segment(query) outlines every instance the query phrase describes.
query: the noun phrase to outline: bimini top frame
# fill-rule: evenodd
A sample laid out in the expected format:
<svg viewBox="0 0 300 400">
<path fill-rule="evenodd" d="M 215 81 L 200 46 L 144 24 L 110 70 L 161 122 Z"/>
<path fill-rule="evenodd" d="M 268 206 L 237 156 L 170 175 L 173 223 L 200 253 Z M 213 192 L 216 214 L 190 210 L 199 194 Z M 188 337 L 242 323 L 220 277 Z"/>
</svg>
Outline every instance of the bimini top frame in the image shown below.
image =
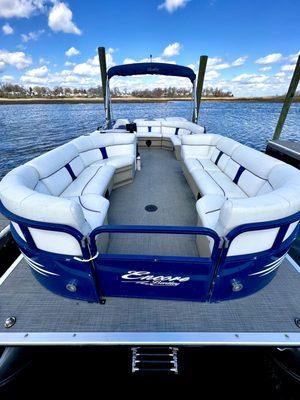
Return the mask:
<svg viewBox="0 0 300 400">
<path fill-rule="evenodd" d="M 184 66 L 164 63 L 149 62 L 145 63 L 137 63 L 121 65 L 115 66 L 110 68 L 107 72 L 106 86 L 104 102 L 105 106 L 106 125 L 105 128 L 111 128 L 111 102 L 109 82 L 112 77 L 117 76 L 149 75 L 157 75 L 174 76 L 188 78 L 191 82 L 193 86 L 192 93 L 192 100 L 194 104 L 193 115 L 192 119 L 195 120 L 197 113 L 197 97 L 196 93 L 197 89 L 196 80 L 196 75 L 192 69 L 188 67 Z"/>
<path fill-rule="evenodd" d="M 109 80 L 114 76 L 152 75 L 159 75 L 183 77 L 189 79 L 193 85 L 192 98 L 194 105 L 193 114 L 192 118 L 193 122 L 197 122 L 201 94 L 197 93 L 197 89 L 196 76 L 195 72 L 191 68 L 184 66 L 165 63 L 149 62 L 128 64 L 115 66 L 106 71 L 106 65 L 105 50 L 102 46 L 98 48 L 99 59 L 102 81 L 106 123 L 104 128 L 111 128 L 111 100 L 110 95 Z M 205 72 L 205 66 L 203 72 L 203 79 Z M 201 86 L 201 92 L 202 90 L 202 84 Z M 199 70 L 199 75 L 201 75 Z"/>
</svg>

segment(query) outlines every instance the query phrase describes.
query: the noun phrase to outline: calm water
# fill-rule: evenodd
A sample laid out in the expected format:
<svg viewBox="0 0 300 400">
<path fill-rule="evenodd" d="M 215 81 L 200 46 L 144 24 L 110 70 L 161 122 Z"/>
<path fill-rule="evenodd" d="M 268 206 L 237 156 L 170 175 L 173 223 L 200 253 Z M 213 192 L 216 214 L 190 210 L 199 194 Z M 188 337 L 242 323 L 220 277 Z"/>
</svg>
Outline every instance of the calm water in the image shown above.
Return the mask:
<svg viewBox="0 0 300 400">
<path fill-rule="evenodd" d="M 0 152 L 0 177 L 14 167 L 42 153 L 84 133 L 89 132 L 102 125 L 104 121 L 103 104 L 72 104 L 28 105 L 0 105 L 0 131 L 1 135 Z M 210 102 L 202 104 L 200 124 L 206 126 L 209 132 L 222 134 L 259 149 L 265 149 L 266 141 L 272 136 L 281 108 L 281 104 L 273 103 L 230 103 Z M 151 103 L 113 104 L 113 118 L 127 117 L 131 119 L 145 117 L 181 116 L 190 119 L 192 110 L 190 102 Z M 300 102 L 291 106 L 282 137 L 300 141 Z"/>
</svg>

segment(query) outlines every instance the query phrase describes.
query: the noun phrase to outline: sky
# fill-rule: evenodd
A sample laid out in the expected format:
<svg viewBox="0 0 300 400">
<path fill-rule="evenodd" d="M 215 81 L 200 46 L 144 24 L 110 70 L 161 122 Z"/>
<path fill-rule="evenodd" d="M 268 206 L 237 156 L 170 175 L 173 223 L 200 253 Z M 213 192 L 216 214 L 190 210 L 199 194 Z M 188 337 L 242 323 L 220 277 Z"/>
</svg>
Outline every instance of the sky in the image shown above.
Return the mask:
<svg viewBox="0 0 300 400">
<path fill-rule="evenodd" d="M 235 96 L 259 96 L 283 94 L 287 90 L 300 49 L 300 0 L 124 0 L 0 0 L 0 83 L 19 83 L 25 86 L 57 86 L 86 88 L 100 84 L 99 65 L 97 53 L 97 46 L 106 46 L 108 67 L 125 63 L 148 61 L 151 53 L 154 61 L 174 63 L 189 66 L 197 72 L 200 55 L 205 54 L 209 56 L 205 85 L 232 91 Z M 110 86 L 128 90 L 169 86 L 189 87 L 189 81 L 183 78 L 157 76 L 153 77 L 113 77 Z"/>
</svg>

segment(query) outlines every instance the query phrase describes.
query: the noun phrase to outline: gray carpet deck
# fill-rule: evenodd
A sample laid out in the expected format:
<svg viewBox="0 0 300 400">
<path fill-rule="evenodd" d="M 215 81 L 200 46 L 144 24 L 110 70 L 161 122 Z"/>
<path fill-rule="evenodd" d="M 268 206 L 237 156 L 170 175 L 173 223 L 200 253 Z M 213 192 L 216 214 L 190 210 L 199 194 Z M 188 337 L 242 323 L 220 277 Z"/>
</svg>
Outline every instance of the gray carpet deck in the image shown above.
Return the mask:
<svg viewBox="0 0 300 400">
<path fill-rule="evenodd" d="M 9 221 L 1 214 L 0 215 L 0 232 L 3 229 L 8 225 L 9 225 Z"/>
<path fill-rule="evenodd" d="M 141 149 L 142 170 L 136 172 L 133 183 L 119 188 L 113 191 L 110 200 L 108 219 L 110 224 L 151 225 L 195 226 L 197 222 L 197 217 L 194 197 L 184 177 L 179 163 L 175 158 L 173 152 L 160 149 Z M 198 256 L 195 240 L 195 236 L 187 235 L 170 235 L 112 234 L 110 241 L 108 253 L 125 254 L 169 255 L 182 256 Z M 147 212 L 144 207 L 149 204 L 155 204 L 159 209 L 155 212 Z"/>
<path fill-rule="evenodd" d="M 95 304 L 67 299 L 53 294 L 45 289 L 35 280 L 27 264 L 22 260 L 0 287 L 0 333 L 21 332 L 299 332 L 293 320 L 300 317 L 300 274 L 285 260 L 279 269 L 278 274 L 269 285 L 259 292 L 243 299 L 213 304 L 194 302 L 116 298 L 108 298 L 106 305 Z M 4 320 L 10 316 L 15 316 L 17 320 L 16 324 L 8 330 L 3 327 Z"/>
</svg>

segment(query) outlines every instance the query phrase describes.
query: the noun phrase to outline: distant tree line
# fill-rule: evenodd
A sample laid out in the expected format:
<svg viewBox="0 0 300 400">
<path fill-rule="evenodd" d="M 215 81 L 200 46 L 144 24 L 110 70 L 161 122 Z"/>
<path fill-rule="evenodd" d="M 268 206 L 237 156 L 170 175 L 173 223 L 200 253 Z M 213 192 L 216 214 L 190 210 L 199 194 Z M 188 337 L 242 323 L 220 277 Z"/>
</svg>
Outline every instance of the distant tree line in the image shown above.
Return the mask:
<svg viewBox="0 0 300 400">
<path fill-rule="evenodd" d="M 102 97 L 103 94 L 101 86 L 93 87 L 86 89 L 71 88 L 58 86 L 52 88 L 41 86 L 35 86 L 27 88 L 20 85 L 7 83 L 5 84 L 0 84 L 0 97 L 5 98 L 43 97 Z M 116 88 L 111 89 L 111 97 L 115 98 L 133 96 L 131 97 L 144 98 L 183 98 L 191 96 L 191 89 L 181 88 L 170 87 L 166 88 L 142 89 L 129 91 Z M 229 91 L 225 91 L 218 88 L 209 87 L 203 89 L 203 96 L 212 97 L 233 97 L 233 94 Z"/>
</svg>

